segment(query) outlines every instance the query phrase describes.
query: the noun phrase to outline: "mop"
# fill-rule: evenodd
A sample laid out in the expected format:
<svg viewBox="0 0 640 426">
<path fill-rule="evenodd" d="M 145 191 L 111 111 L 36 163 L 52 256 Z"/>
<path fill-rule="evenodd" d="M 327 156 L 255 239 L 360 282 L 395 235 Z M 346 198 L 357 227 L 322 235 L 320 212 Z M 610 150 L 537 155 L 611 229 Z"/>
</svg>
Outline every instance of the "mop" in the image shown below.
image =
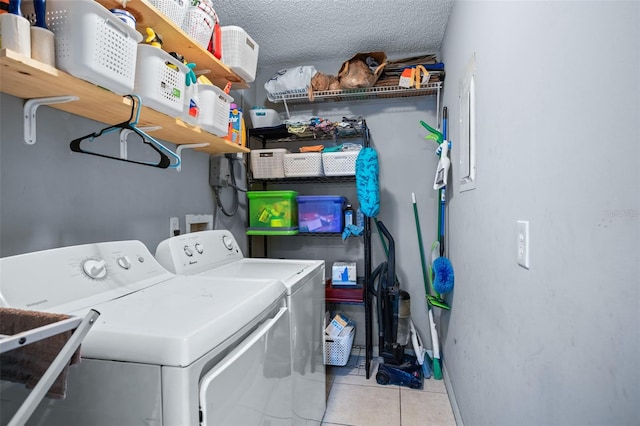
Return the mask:
<svg viewBox="0 0 640 426">
<path fill-rule="evenodd" d="M 440 358 L 438 337 L 433 315 L 432 305 L 439 306 L 440 302 L 436 300 L 432 301 L 430 298 L 434 297 L 430 294 L 430 290 L 432 287 L 432 279 L 431 281 L 432 272 L 430 266 L 426 265 L 418 212 L 416 201 L 415 193 L 412 193 L 412 197 L 413 207 L 419 246 L 425 291 L 427 299 L 427 304 L 430 327 L 432 343 L 432 356 L 431 356 L 433 376 L 435 380 L 442 380 L 442 372 L 440 362 Z M 448 310 L 448 305 L 445 304 Z"/>
</svg>

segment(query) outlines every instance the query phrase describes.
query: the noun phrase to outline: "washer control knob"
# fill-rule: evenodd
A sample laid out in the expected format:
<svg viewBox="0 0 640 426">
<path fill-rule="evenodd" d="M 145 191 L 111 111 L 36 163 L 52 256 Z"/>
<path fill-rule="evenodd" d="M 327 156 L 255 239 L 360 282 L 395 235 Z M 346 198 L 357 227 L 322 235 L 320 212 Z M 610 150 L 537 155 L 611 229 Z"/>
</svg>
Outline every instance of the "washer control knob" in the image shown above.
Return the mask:
<svg viewBox="0 0 640 426">
<path fill-rule="evenodd" d="M 129 258 L 127 257 L 129 256 L 123 256 L 118 258 L 117 259 L 117 264 L 122 268 L 126 270 L 127 270 L 131 267 L 131 263 Z"/>
<path fill-rule="evenodd" d="M 224 245 L 228 250 L 232 250 L 234 245 L 233 243 L 233 239 L 229 236 L 227 235 L 223 235 L 222 240 Z"/>
<path fill-rule="evenodd" d="M 193 256 L 193 252 L 191 248 L 188 246 L 184 246 L 184 251 L 187 256 L 191 257 Z"/>
<path fill-rule="evenodd" d="M 88 276 L 93 279 L 102 279 L 106 277 L 107 273 L 106 262 L 102 259 L 88 259 L 82 263 L 83 272 Z"/>
<path fill-rule="evenodd" d="M 196 251 L 200 254 L 202 254 L 204 250 L 202 244 L 198 243 L 196 243 L 195 246 Z"/>
</svg>

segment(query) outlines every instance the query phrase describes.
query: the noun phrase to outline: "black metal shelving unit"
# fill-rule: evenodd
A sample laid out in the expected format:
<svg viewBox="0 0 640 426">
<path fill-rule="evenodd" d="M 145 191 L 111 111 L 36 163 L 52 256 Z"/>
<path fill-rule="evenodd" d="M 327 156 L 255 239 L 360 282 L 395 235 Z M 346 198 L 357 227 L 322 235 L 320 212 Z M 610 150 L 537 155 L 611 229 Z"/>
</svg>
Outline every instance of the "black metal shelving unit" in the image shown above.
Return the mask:
<svg viewBox="0 0 640 426">
<path fill-rule="evenodd" d="M 359 282 L 357 286 L 350 288 L 342 286 L 334 287 L 330 285 L 326 287 L 325 296 L 328 303 L 359 304 L 364 306 L 365 314 L 365 341 L 366 363 L 366 377 L 369 378 L 373 350 L 371 297 L 368 291 L 371 272 L 371 228 L 370 219 L 365 217 L 363 234 L 361 238 L 364 246 L 364 275 L 358 278 Z M 356 131 L 351 130 L 330 135 L 324 135 L 302 136 L 289 133 L 285 125 L 273 127 L 253 129 L 249 129 L 249 144 L 256 140 L 260 143 L 262 149 L 266 149 L 267 144 L 277 142 L 285 143 L 290 142 L 305 142 L 316 141 L 320 142 L 361 139 L 363 147 L 370 147 L 370 136 L 366 121 L 362 120 L 361 128 Z M 252 178 L 250 166 L 248 168 L 247 178 L 250 189 L 260 185 L 261 190 L 266 190 L 269 186 L 287 184 L 351 184 L 355 186 L 356 176 L 286 177 L 282 178 L 256 179 Z M 298 236 L 328 238 L 340 238 L 341 233 L 301 233 L 290 236 L 277 236 L 277 238 L 290 238 Z M 265 235 L 263 239 L 263 252 L 266 257 L 268 251 L 268 238 L 274 237 Z M 252 257 L 252 236 L 248 238 L 248 250 Z"/>
</svg>

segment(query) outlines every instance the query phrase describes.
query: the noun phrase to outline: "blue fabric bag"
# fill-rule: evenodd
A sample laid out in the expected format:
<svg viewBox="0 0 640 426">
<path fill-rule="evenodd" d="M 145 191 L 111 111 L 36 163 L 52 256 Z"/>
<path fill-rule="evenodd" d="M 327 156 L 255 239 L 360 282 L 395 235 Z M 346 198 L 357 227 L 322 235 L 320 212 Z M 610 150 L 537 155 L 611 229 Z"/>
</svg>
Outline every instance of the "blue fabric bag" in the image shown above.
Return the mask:
<svg viewBox="0 0 640 426">
<path fill-rule="evenodd" d="M 377 152 L 372 148 L 368 147 L 361 150 L 356 160 L 356 183 L 358 199 L 362 213 L 368 217 L 376 217 L 379 212 L 380 202 L 378 174 L 379 166 Z"/>
</svg>

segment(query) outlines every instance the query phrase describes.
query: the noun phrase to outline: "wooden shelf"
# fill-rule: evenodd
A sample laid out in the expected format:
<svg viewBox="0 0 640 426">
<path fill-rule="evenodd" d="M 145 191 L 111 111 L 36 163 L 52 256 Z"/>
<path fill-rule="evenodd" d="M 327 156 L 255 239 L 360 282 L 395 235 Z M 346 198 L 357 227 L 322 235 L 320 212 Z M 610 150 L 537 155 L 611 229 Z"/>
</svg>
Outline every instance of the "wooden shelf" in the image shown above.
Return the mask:
<svg viewBox="0 0 640 426">
<path fill-rule="evenodd" d="M 118 8 L 128 10 L 136 19 L 136 28 L 144 37 L 146 33 L 146 27 L 150 27 L 163 38 L 163 50 L 170 52 L 174 51 L 183 55 L 188 62 L 192 62 L 196 64 L 195 72 L 208 70 L 211 72 L 203 74 L 219 87 L 223 89 L 228 81 L 233 83 L 233 89 L 244 89 L 250 86 L 246 83 L 229 68 L 189 36 L 178 26 L 164 15 L 147 0 L 96 0 L 107 9 Z M 122 6 L 126 3 L 126 9 Z"/>
<path fill-rule="evenodd" d="M 0 92 L 24 99 L 72 95 L 80 98 L 76 101 L 49 105 L 53 108 L 111 125 L 125 121 L 129 117 L 131 106 L 130 100 L 40 62 L 27 58 L 7 49 L 0 49 Z M 179 119 L 173 118 L 147 107 L 142 107 L 138 126 L 162 126 L 151 134 L 155 138 L 176 144 L 210 143 L 210 145 L 196 150 L 212 154 L 250 152 L 249 149 L 230 142 L 201 129 L 185 123 Z"/>
<path fill-rule="evenodd" d="M 364 304 L 364 288 L 362 284 L 353 287 L 339 286 L 333 286 L 328 282 L 325 287 L 325 298 L 326 302 L 331 303 Z"/>
</svg>

